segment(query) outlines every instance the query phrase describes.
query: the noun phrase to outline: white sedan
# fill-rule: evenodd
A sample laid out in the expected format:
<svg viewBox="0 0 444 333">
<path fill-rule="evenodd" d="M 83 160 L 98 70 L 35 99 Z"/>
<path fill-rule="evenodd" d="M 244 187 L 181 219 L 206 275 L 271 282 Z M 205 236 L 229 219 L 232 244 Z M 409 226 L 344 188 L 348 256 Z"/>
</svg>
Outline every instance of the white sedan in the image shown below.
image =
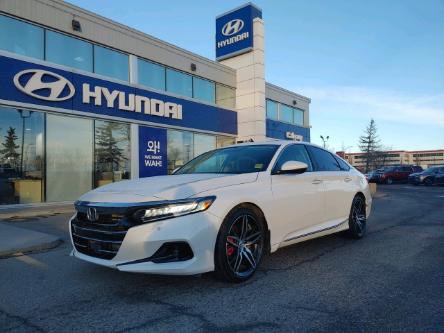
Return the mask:
<svg viewBox="0 0 444 333">
<path fill-rule="evenodd" d="M 346 230 L 351 237 L 360 238 L 365 234 L 367 218 L 370 212 L 372 200 L 365 177 L 339 157 L 315 145 L 285 141 L 266 141 L 268 142 L 242 144 L 214 150 L 203 154 L 184 165 L 172 175 L 118 182 L 98 188 L 85 194 L 75 203 L 76 213 L 69 222 L 74 256 L 83 260 L 128 272 L 187 275 L 213 271 L 222 279 L 237 282 L 245 281 L 252 276 L 257 269 L 264 254 L 276 251 L 279 247 Z"/>
</svg>

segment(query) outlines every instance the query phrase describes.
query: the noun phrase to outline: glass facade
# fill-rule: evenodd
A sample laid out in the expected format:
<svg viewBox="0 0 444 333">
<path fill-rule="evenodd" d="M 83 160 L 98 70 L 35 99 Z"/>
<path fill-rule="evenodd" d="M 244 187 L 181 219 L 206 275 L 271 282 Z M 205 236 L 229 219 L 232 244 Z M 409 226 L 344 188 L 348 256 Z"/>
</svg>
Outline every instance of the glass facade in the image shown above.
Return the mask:
<svg viewBox="0 0 444 333">
<path fill-rule="evenodd" d="M 7 204 L 30 203 L 41 202 L 43 194 L 44 140 L 44 114 L 39 112 L 16 109 L 4 107 L 0 107 L 0 204 Z"/>
<path fill-rule="evenodd" d="M 46 48 L 45 52 L 46 56 L 45 60 L 59 64 L 91 72 L 93 71 L 93 48 L 92 44 L 82 41 L 82 40 L 52 31 L 46 29 Z"/>
<path fill-rule="evenodd" d="M 193 77 L 193 97 L 200 100 L 211 103 L 215 104 L 215 86 L 214 82 L 207 80 L 195 77 Z"/>
<path fill-rule="evenodd" d="M 166 90 L 183 96 L 192 97 L 193 93 L 192 88 L 192 76 L 178 71 L 167 68 L 166 71 Z"/>
<path fill-rule="evenodd" d="M 130 179 L 131 162 L 130 145 L 130 125 L 128 124 L 99 120 L 95 120 L 95 133 L 94 156 L 95 163 L 94 182 L 95 188 L 109 183 L 126 179 Z"/>
<path fill-rule="evenodd" d="M 199 134 L 195 133 L 197 134 L 194 134 L 194 157 L 196 157 L 208 151 L 213 150 L 216 148 L 216 137 L 212 135 Z"/>
<path fill-rule="evenodd" d="M 293 107 L 267 99 L 266 102 L 266 115 L 268 119 L 276 120 L 301 126 L 304 126 L 304 110 L 297 108 Z"/>
<path fill-rule="evenodd" d="M 6 16 L 0 15 L 0 38 L 0 49 L 1 49 L 18 54 L 39 59 L 44 59 L 44 30 L 41 28 Z"/>
<path fill-rule="evenodd" d="M 118 79 L 129 82 L 129 55 L 115 50 L 85 41 L 81 39 L 47 29 L 0 14 L 0 30 L 9 32 L 0 34 L 0 49 L 18 54 L 48 61 Z M 181 95 L 216 104 L 222 107 L 235 109 L 235 89 L 230 87 L 175 70 L 171 68 L 138 58 L 138 83 L 159 90 L 166 90 Z"/>
<path fill-rule="evenodd" d="M 216 148 L 220 148 L 235 144 L 236 141 L 235 138 L 231 137 L 221 136 L 217 136 L 216 141 Z"/>
<path fill-rule="evenodd" d="M 281 104 L 280 107 L 280 109 L 279 120 L 285 122 L 289 123 L 293 123 L 293 109 L 290 107 L 286 105 Z"/>
<path fill-rule="evenodd" d="M 130 124 L 98 120 L 4 107 L 0 107 L 0 204 L 10 204 L 67 201 L 75 200 L 82 194 L 95 187 L 130 178 L 131 174 L 131 137 Z"/>
<path fill-rule="evenodd" d="M 79 196 L 88 191 L 92 188 L 93 146 L 93 120 L 81 118 L 61 116 L 48 113 L 47 118 L 46 173 L 46 197 L 47 201 L 65 201 L 76 200 Z"/>
<path fill-rule="evenodd" d="M 108 48 L 102 47 L 94 44 L 94 71 L 95 73 L 111 77 L 125 81 L 128 81 L 129 69 L 129 60 L 128 55 L 123 53 L 112 50 Z"/>
<path fill-rule="evenodd" d="M 216 104 L 223 107 L 233 109 L 235 108 L 235 89 L 230 87 L 219 84 L 216 84 Z"/>
<path fill-rule="evenodd" d="M 150 87 L 155 89 L 164 91 L 166 89 L 165 84 L 165 67 L 151 62 L 140 59 L 138 59 L 138 80 L 140 84 Z"/>
<path fill-rule="evenodd" d="M 192 132 L 180 131 L 172 130 L 168 130 L 167 135 L 167 150 L 168 154 L 167 158 L 168 162 L 168 173 L 171 174 L 176 168 L 180 167 L 190 160 L 194 157 L 193 134 Z"/>
<path fill-rule="evenodd" d="M 304 111 L 300 109 L 296 108 L 294 108 L 294 123 L 298 125 L 303 126 L 304 120 L 303 121 L 304 115 Z"/>
<path fill-rule="evenodd" d="M 266 114 L 267 118 L 275 120 L 278 120 L 278 103 L 270 100 L 266 100 Z"/>
</svg>

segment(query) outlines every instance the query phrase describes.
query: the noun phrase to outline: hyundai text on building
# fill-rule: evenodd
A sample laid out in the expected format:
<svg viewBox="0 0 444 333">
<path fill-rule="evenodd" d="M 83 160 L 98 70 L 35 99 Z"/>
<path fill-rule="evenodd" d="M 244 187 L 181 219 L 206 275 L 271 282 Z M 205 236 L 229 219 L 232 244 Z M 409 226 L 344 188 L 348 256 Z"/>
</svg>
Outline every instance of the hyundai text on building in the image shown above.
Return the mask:
<svg viewBox="0 0 444 333">
<path fill-rule="evenodd" d="M 196 156 L 210 150 L 240 141 L 261 140 L 269 138 L 310 141 L 309 108 L 310 99 L 265 81 L 264 26 L 261 9 L 250 3 L 216 17 L 215 62 L 60 0 L 5 0 L 0 2 L 0 30 L 0 38 L 0 204 L 11 204 L 71 201 L 91 189 L 121 180 L 167 174 Z"/>
</svg>

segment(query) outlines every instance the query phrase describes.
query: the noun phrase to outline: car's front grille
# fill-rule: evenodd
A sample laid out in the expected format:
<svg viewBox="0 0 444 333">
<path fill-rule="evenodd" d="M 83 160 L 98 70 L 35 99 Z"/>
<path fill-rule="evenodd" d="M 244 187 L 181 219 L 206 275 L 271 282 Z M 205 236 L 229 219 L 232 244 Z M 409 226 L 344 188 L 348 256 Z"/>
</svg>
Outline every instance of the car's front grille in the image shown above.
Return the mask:
<svg viewBox="0 0 444 333">
<path fill-rule="evenodd" d="M 114 258 L 118 251 L 129 228 L 132 226 L 123 214 L 114 214 L 98 212 L 98 218 L 94 221 L 90 221 L 87 216 L 86 212 L 78 211 L 75 217 L 71 222 L 71 231 L 74 245 L 77 251 L 87 255 L 103 259 L 110 259 Z"/>
</svg>

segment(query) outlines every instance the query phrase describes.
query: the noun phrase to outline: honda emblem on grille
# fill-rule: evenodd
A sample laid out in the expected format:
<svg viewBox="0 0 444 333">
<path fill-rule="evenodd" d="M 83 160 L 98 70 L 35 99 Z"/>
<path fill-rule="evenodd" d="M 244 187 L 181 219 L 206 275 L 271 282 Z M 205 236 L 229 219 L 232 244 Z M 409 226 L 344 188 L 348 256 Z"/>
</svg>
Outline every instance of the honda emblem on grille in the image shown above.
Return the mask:
<svg viewBox="0 0 444 333">
<path fill-rule="evenodd" d="M 99 218 L 99 214 L 98 214 L 96 209 L 92 207 L 91 207 L 87 209 L 87 217 L 89 221 L 94 222 L 98 220 Z"/>
</svg>

